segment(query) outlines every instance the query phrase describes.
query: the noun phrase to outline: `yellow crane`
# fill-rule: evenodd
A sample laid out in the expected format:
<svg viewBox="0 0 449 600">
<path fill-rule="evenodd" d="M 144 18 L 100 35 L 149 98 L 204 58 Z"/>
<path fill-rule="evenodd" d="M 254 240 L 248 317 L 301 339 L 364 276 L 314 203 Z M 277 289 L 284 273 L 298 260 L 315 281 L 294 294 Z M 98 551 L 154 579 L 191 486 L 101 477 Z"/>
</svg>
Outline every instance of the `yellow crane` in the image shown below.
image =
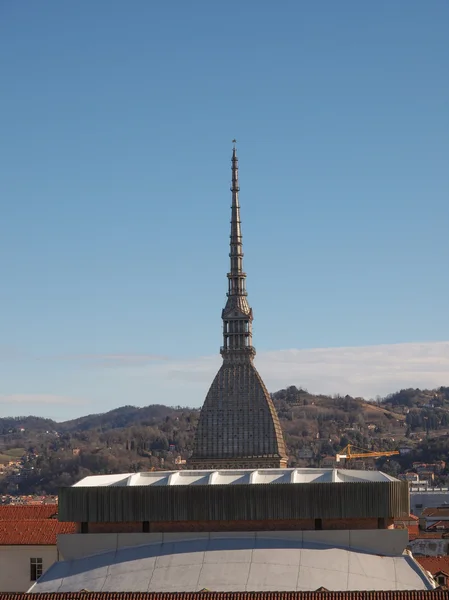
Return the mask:
<svg viewBox="0 0 449 600">
<path fill-rule="evenodd" d="M 341 459 L 349 460 L 359 458 L 376 458 L 380 457 L 389 456 L 399 455 L 401 453 L 398 451 L 371 451 L 358 448 L 350 444 L 348 444 L 340 453 L 336 454 L 336 462 L 340 462 Z M 354 453 L 354 449 L 356 450 Z"/>
</svg>

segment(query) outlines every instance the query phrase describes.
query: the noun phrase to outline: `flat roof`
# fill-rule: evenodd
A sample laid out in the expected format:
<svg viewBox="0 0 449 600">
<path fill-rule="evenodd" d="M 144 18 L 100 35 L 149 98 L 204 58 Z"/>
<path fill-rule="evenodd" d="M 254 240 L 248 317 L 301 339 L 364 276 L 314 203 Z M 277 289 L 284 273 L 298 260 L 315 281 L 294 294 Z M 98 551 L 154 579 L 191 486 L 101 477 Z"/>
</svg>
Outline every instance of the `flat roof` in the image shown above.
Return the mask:
<svg viewBox="0 0 449 600">
<path fill-rule="evenodd" d="M 389 482 L 398 480 L 380 471 L 351 470 L 347 469 L 294 468 L 290 469 L 259 469 L 193 470 L 159 471 L 91 476 L 85 477 L 72 487 L 134 486 L 224 485 L 268 484 L 275 483 L 291 484 L 312 483 Z"/>
</svg>

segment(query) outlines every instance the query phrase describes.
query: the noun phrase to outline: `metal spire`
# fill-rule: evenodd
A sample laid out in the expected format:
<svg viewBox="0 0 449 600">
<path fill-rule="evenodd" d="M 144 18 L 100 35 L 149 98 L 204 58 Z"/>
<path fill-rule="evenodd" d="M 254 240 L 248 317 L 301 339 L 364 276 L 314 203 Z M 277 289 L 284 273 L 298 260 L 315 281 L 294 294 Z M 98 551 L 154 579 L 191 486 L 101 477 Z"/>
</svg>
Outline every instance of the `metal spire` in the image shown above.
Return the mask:
<svg viewBox="0 0 449 600">
<path fill-rule="evenodd" d="M 243 253 L 240 214 L 240 209 L 238 193 L 240 189 L 238 182 L 238 159 L 235 146 L 236 140 L 232 140 L 234 144 L 232 158 L 232 180 L 231 191 L 232 193 L 231 218 L 230 253 L 230 275 L 236 278 L 235 283 L 236 285 L 229 289 L 229 293 L 238 294 L 244 292 L 244 280 L 243 283 L 243 290 L 239 284 L 238 277 L 243 272 Z"/>
<path fill-rule="evenodd" d="M 243 270 L 243 250 L 240 215 L 238 169 L 238 159 L 236 149 L 236 140 L 233 140 L 232 167 L 232 179 L 231 190 L 232 194 L 231 215 L 230 252 L 230 270 L 228 274 L 228 285 L 227 302 L 222 314 L 223 324 L 223 335 L 224 339 L 221 351 L 224 358 L 228 358 L 236 352 L 251 357 L 255 355 L 255 350 L 252 345 L 252 310 L 247 303 L 246 280 L 246 274 Z"/>
</svg>

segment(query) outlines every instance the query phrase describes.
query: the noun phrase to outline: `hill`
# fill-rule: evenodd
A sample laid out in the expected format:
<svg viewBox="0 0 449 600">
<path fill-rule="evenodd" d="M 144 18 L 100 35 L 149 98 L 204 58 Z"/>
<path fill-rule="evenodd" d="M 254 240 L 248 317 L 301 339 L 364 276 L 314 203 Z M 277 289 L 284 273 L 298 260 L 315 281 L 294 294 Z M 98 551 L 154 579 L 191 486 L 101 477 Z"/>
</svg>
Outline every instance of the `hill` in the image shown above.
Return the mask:
<svg viewBox="0 0 449 600">
<path fill-rule="evenodd" d="M 152 468 L 180 468 L 192 449 L 194 433 L 200 410 L 186 407 L 170 407 L 154 404 L 144 407 L 124 406 L 102 414 L 94 414 L 61 423 L 32 416 L 0 419 L 0 461 L 9 465 L 0 476 L 0 492 L 55 492 L 60 485 L 70 485 L 86 475 L 119 472 L 130 472 Z M 307 390 L 291 386 L 272 394 L 284 433 L 288 450 L 290 466 L 319 466 L 327 455 L 333 456 L 349 442 L 363 448 L 378 450 L 390 450 L 406 446 L 413 450 L 409 455 L 399 457 L 398 461 L 382 462 L 384 470 L 394 473 L 407 466 L 413 458 L 428 457 L 447 458 L 449 421 L 449 387 L 432 390 L 402 390 L 374 403 L 359 398 L 310 394 Z"/>
</svg>

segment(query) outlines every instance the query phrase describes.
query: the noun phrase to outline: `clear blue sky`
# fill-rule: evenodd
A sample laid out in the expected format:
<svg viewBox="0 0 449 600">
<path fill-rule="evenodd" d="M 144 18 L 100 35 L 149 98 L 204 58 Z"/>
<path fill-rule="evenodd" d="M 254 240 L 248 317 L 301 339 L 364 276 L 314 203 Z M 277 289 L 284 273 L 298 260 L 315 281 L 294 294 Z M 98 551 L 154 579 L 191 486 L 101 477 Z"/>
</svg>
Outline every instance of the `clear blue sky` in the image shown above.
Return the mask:
<svg viewBox="0 0 449 600">
<path fill-rule="evenodd" d="M 139 388 L 139 375 L 115 376 L 97 365 L 95 357 L 159 355 L 178 361 L 217 354 L 221 341 L 221 310 L 225 301 L 229 227 L 231 139 L 238 139 L 244 245 L 249 297 L 255 315 L 254 342 L 259 352 L 280 350 L 449 340 L 448 300 L 449 144 L 449 4 L 442 0 L 360 1 L 211 1 L 25 1 L 0 3 L 1 126 L 0 345 L 0 415 L 36 412 L 60 417 L 130 403 L 201 404 L 203 397 L 182 389 L 165 393 L 147 381 Z M 87 408 L 45 407 L 31 398 L 46 394 L 82 398 Z M 11 398 L 29 394 L 31 407 Z"/>
</svg>

